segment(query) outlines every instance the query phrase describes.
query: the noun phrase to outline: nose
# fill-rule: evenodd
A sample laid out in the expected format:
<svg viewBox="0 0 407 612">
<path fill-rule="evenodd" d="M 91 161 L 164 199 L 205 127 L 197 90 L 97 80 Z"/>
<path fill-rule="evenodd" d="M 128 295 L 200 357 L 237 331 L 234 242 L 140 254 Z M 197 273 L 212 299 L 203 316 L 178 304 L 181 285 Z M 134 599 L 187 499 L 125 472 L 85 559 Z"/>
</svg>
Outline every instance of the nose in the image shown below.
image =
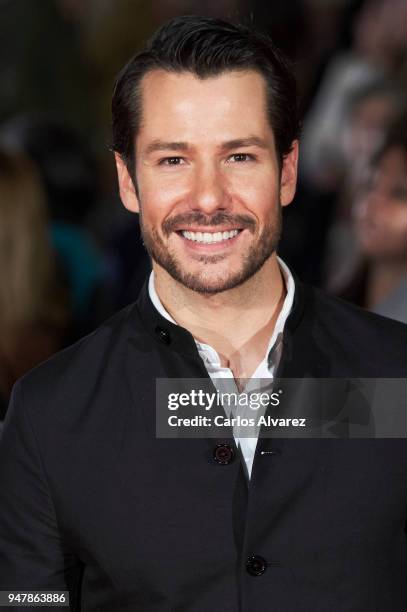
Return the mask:
<svg viewBox="0 0 407 612">
<path fill-rule="evenodd" d="M 223 210 L 228 208 L 230 204 L 230 198 L 225 184 L 225 180 L 219 168 L 217 168 L 215 164 L 205 163 L 196 168 L 191 196 L 191 208 L 209 214 L 213 213 L 218 210 Z"/>
</svg>

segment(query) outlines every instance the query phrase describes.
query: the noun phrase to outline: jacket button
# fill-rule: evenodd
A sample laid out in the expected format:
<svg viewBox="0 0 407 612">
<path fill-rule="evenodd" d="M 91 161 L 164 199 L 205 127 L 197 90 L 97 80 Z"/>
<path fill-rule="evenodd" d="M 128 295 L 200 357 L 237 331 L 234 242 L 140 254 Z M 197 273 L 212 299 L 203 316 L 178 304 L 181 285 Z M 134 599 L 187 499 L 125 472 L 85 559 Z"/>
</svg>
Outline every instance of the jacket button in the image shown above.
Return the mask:
<svg viewBox="0 0 407 612">
<path fill-rule="evenodd" d="M 266 570 L 267 564 L 266 560 L 262 557 L 258 555 L 252 555 L 247 559 L 246 564 L 246 568 L 248 573 L 253 576 L 259 576 L 263 574 Z"/>
<path fill-rule="evenodd" d="M 215 448 L 213 452 L 213 458 L 215 462 L 219 464 L 224 465 L 228 464 L 232 462 L 234 458 L 234 451 L 232 447 L 228 444 L 218 444 Z"/>
<path fill-rule="evenodd" d="M 155 332 L 158 336 L 159 340 L 164 344 L 169 345 L 171 341 L 171 339 L 169 333 L 161 327 L 157 326 L 155 330 Z"/>
</svg>

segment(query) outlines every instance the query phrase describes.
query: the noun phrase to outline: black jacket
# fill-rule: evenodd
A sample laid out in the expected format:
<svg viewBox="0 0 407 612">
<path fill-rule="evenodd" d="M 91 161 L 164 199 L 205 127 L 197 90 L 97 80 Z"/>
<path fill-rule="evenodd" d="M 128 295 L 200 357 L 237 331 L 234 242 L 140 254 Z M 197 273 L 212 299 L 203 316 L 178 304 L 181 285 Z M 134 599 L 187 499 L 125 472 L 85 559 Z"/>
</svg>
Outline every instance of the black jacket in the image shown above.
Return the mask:
<svg viewBox="0 0 407 612">
<path fill-rule="evenodd" d="M 165 440 L 155 438 L 155 377 L 208 377 L 190 332 L 163 319 L 152 305 L 145 286 L 136 304 L 126 308 L 90 335 L 29 373 L 15 386 L 0 447 L 0 589 L 70 589 L 72 609 L 89 611 L 208 612 L 215 610 L 250 612 L 405 612 L 407 608 L 407 539 L 404 531 L 407 514 L 407 440 L 309 439 L 259 439 L 249 485 L 232 436 L 226 439 Z M 285 327 L 283 356 L 278 375 L 295 377 L 407 377 L 407 327 L 361 310 L 297 282 L 294 307 Z M 218 443 L 228 444 L 233 452 L 228 463 L 215 462 L 213 450 Z"/>
</svg>

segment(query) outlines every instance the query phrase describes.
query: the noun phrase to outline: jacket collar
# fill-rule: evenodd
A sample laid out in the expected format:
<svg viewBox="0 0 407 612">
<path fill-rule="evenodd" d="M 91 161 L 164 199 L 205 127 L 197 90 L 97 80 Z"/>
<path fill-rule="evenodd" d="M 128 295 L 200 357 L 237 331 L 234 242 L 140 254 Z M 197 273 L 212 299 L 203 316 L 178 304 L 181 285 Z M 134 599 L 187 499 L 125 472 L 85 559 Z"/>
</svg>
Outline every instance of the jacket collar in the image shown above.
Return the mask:
<svg viewBox="0 0 407 612">
<path fill-rule="evenodd" d="M 136 302 L 136 307 L 144 327 L 151 337 L 161 346 L 165 346 L 171 350 L 192 356 L 198 355 L 195 341 L 191 333 L 186 329 L 178 325 L 171 322 L 161 315 L 152 303 L 148 290 L 148 277 L 141 290 L 138 298 Z"/>
<path fill-rule="evenodd" d="M 158 344 L 176 352 L 192 356 L 198 355 L 195 341 L 191 333 L 186 329 L 178 325 L 173 323 L 161 315 L 153 304 L 149 295 L 147 278 L 136 302 L 136 307 L 144 327 L 149 334 Z M 295 291 L 293 305 L 285 324 L 283 338 L 284 348 L 290 352 L 290 339 L 292 334 L 299 324 L 302 318 L 304 310 L 306 298 L 306 288 L 298 279 L 294 273 Z"/>
</svg>

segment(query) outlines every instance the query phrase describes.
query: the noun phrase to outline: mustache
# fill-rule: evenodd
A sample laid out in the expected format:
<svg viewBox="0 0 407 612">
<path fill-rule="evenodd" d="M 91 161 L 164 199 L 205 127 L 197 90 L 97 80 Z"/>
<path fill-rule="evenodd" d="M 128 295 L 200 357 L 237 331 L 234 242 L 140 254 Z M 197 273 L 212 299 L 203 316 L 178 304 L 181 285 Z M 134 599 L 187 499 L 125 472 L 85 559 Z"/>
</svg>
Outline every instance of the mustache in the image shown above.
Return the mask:
<svg viewBox="0 0 407 612">
<path fill-rule="evenodd" d="M 233 215 L 221 212 L 219 212 L 212 216 L 208 216 L 201 212 L 195 212 L 180 214 L 174 216 L 164 221 L 162 225 L 162 229 L 167 238 L 178 226 L 183 226 L 187 227 L 191 225 L 195 227 L 199 226 L 206 227 L 224 225 L 229 225 L 232 227 L 238 227 L 242 229 L 248 229 L 253 232 L 255 228 L 256 224 L 255 220 L 251 217 L 247 215 Z"/>
</svg>

